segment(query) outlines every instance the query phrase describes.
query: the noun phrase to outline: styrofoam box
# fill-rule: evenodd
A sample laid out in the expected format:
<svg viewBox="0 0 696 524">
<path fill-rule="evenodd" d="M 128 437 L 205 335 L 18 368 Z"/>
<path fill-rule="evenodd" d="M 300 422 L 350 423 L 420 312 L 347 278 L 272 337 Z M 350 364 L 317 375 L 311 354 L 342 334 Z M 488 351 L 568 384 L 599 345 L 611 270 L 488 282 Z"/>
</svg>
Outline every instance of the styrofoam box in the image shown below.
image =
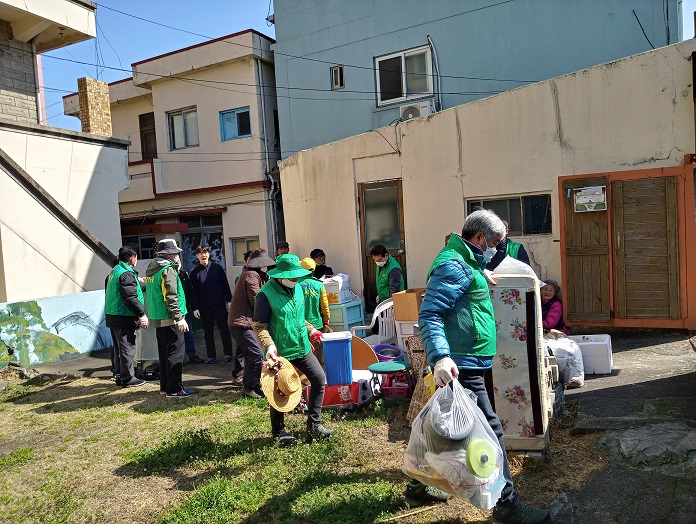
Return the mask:
<svg viewBox="0 0 696 524">
<path fill-rule="evenodd" d="M 596 335 L 584 335 L 570 336 L 569 338 L 575 341 L 579 346 L 582 353 L 583 365 L 585 374 L 610 374 L 613 367 L 613 358 L 610 334 L 598 334 Z"/>
</svg>

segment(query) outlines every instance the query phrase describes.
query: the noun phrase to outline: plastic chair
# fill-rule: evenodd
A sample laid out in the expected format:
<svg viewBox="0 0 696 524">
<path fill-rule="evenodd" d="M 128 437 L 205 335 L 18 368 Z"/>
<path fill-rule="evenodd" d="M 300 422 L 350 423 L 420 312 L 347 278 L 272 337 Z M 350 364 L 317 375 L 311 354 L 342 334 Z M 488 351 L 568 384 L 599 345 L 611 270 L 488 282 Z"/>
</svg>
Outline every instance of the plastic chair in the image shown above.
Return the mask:
<svg viewBox="0 0 696 524">
<path fill-rule="evenodd" d="M 372 346 L 383 343 L 392 344 L 396 342 L 396 326 L 395 322 L 393 300 L 389 298 L 378 304 L 373 314 L 370 324 L 365 326 L 355 326 L 350 329 L 351 333 L 355 336 L 357 331 L 368 330 L 372 331 L 376 323 L 379 329 L 379 333 L 370 335 L 362 338 Z"/>
</svg>

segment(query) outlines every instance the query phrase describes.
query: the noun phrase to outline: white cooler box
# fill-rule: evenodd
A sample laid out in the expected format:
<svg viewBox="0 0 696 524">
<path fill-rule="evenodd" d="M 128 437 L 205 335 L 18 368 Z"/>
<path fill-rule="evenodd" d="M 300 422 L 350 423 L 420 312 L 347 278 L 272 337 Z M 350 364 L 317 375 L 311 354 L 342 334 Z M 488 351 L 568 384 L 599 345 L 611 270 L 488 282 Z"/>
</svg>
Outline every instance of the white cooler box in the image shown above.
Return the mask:
<svg viewBox="0 0 696 524">
<path fill-rule="evenodd" d="M 596 335 L 584 335 L 570 336 L 569 338 L 575 341 L 581 348 L 584 371 L 585 375 L 592 374 L 611 374 L 613 366 L 613 358 L 610 334 L 598 334 Z"/>
</svg>

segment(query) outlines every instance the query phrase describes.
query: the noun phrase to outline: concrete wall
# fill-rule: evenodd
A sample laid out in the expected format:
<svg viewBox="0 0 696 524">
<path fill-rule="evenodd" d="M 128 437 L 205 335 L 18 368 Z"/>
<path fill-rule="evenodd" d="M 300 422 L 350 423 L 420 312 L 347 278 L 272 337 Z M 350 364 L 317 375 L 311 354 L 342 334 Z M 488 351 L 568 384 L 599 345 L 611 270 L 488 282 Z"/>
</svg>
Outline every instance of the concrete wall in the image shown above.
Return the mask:
<svg viewBox="0 0 696 524">
<path fill-rule="evenodd" d="M 402 179 L 409 287 L 424 286 L 427 270 L 449 231 L 460 232 L 465 215 L 465 200 L 480 197 L 502 198 L 535 193 L 551 193 L 553 234 L 518 237 L 538 265 L 539 277 L 560 279 L 560 236 L 557 186 L 558 176 L 681 165 L 685 154 L 694 152 L 694 113 L 691 54 L 696 50 L 696 41 L 691 40 L 504 93 L 409 122 L 385 128 L 298 153 L 280 164 L 287 237 L 293 252 L 303 256 L 316 246 L 323 248 L 333 270 L 351 274 L 353 291 L 362 292 L 359 222 L 355 189 L 358 182 Z"/>
<path fill-rule="evenodd" d="M 4 118 L 20 123 L 36 124 L 38 120 L 36 96 L 36 83 L 34 67 L 34 56 L 31 43 L 26 43 L 13 39 L 11 27 L 8 22 L 0 20 L 0 115 Z"/>
<path fill-rule="evenodd" d="M 645 51 L 651 48 L 632 11 L 636 13 L 655 48 L 677 42 L 681 32 L 677 0 L 638 0 L 628 3 L 621 0 L 589 0 L 569 2 L 550 0 L 520 0 L 503 4 L 479 0 L 442 0 L 427 2 L 416 0 L 275 0 L 274 8 L 277 42 L 274 48 L 284 158 L 298 151 L 387 125 L 399 117 L 399 108 L 404 102 L 378 108 L 375 93 L 375 57 L 427 45 L 427 35 L 433 39 L 442 77 L 443 108 L 450 108 L 506 90 Z M 331 65 L 344 65 L 345 89 L 331 92 L 330 71 Z M 672 38 L 667 40 L 666 23 Z"/>
<path fill-rule="evenodd" d="M 116 253 L 121 244 L 117 193 L 127 186 L 126 143 L 96 138 L 90 135 L 38 126 L 28 127 L 11 126 L 0 120 L 0 142 L 2 149 L 71 214 L 112 252 Z M 3 203 L 0 212 L 0 240 L 2 244 L 2 270 L 5 282 L 4 296 L 0 296 L 1 301 L 16 301 L 102 289 L 109 266 L 93 253 L 5 173 L 0 173 L 0 193 Z"/>
</svg>

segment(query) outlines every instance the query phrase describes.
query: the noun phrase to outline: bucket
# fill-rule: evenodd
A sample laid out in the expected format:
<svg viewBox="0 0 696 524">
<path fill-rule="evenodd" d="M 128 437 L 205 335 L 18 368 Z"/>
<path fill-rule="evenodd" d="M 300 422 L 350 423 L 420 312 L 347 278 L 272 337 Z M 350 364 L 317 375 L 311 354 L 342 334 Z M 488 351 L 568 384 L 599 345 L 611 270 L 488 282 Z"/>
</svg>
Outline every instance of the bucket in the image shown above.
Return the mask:
<svg viewBox="0 0 696 524">
<path fill-rule="evenodd" d="M 322 337 L 323 343 L 323 351 L 327 386 L 352 384 L 352 353 L 351 348 L 352 334 L 348 331 L 339 331 L 341 332 L 324 333 Z"/>
<path fill-rule="evenodd" d="M 379 344 L 373 347 L 379 361 L 383 362 L 388 361 L 404 362 L 404 354 L 402 349 L 396 346 L 388 344 Z"/>
</svg>

